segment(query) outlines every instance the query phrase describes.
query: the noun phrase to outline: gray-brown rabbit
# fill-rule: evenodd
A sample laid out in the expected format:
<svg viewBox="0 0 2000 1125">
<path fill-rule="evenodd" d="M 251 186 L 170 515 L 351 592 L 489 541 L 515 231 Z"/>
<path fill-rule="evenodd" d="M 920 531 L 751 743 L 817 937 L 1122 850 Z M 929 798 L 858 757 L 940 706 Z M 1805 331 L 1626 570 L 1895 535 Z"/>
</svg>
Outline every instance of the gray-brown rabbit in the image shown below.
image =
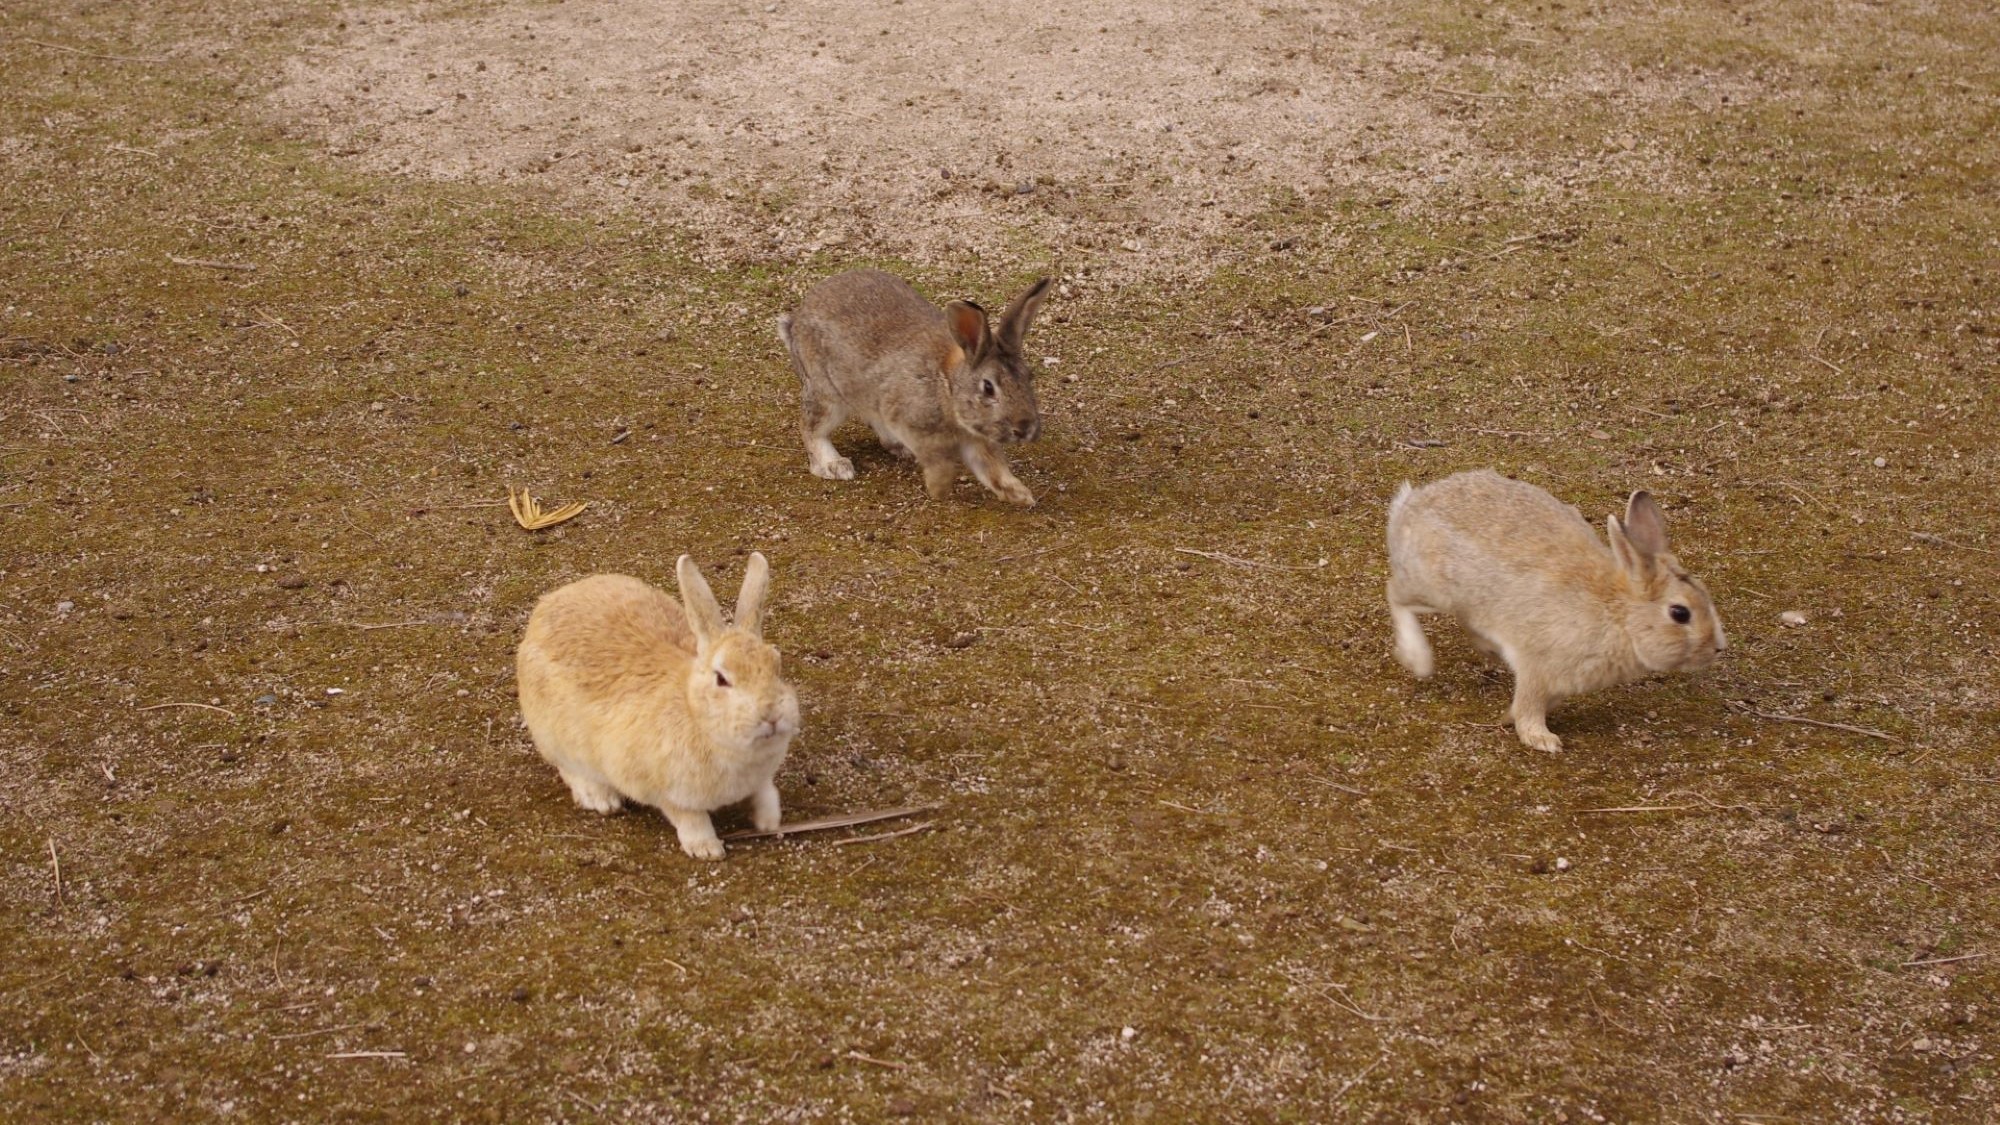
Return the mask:
<svg viewBox="0 0 2000 1125">
<path fill-rule="evenodd" d="M 969 301 L 954 301 L 940 311 L 901 279 L 877 270 L 856 270 L 830 277 L 809 291 L 794 312 L 778 317 L 777 328 L 803 386 L 801 429 L 812 473 L 825 479 L 848 480 L 855 476 L 852 462 L 838 453 L 828 437 L 849 416 L 868 423 L 886 448 L 917 459 L 930 497 L 949 496 L 961 461 L 985 487 L 1009 503 L 1030 507 L 1035 497 L 1011 472 L 999 446 L 1036 439 L 1041 428 L 1030 368 L 1022 351 L 1023 339 L 1051 285 L 1050 278 L 1040 279 L 1015 298 L 992 329 L 983 310 Z"/>
</svg>

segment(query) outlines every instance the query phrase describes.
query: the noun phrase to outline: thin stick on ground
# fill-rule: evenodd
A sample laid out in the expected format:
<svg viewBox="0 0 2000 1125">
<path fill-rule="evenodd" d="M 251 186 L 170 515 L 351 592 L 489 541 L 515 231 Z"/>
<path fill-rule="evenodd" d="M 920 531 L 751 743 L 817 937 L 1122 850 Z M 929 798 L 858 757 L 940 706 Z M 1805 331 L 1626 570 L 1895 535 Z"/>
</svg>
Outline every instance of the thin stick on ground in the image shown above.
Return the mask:
<svg viewBox="0 0 2000 1125">
<path fill-rule="evenodd" d="M 1607 814 L 1644 813 L 1685 810 L 1699 807 L 1692 805 L 1640 805 L 1629 806 L 1590 808 L 1574 810 L 1576 814 Z"/>
<path fill-rule="evenodd" d="M 1983 958 L 1988 955 L 1982 951 L 1968 954 L 1942 958 L 1933 958 L 1908 961 L 1901 963 L 1898 967 L 1910 967 L 1940 965 Z"/>
<path fill-rule="evenodd" d="M 1343 986 L 1333 982 L 1321 984 L 1283 974 L 1296 985 L 1318 992 L 1337 1006 L 1368 1022 L 1392 1022 L 1393 1017 L 1367 1013 L 1354 1004 Z"/>
<path fill-rule="evenodd" d="M 1788 722 L 1848 732 L 1904 745 L 1904 740 L 1882 731 L 1852 725 L 1797 716 L 1766 712 L 1744 705 L 1737 705 L 1736 709 L 1744 713 L 1771 721 Z"/>
<path fill-rule="evenodd" d="M 93 52 L 32 38 L 21 37 L 19 41 L 59 52 L 84 57 L 112 61 L 152 64 L 168 62 L 168 58 L 156 57 L 128 56 Z"/>
<path fill-rule="evenodd" d="M 910 1064 L 901 1062 L 873 1057 L 854 1050 L 849 1050 L 844 1057 L 857 1061 L 880 1067 L 897 1070 L 905 1070 L 910 1069 Z"/>
<path fill-rule="evenodd" d="M 909 816 L 939 809 L 937 805 L 906 807 L 888 810 L 840 815 L 782 825 L 772 830 L 740 830 L 720 837 L 726 841 L 748 840 L 769 837 L 779 837 L 808 832 L 840 828 Z"/>
<path fill-rule="evenodd" d="M 880 834 L 850 838 L 834 841 L 832 846 L 845 846 L 870 843 L 913 834 L 927 830 L 933 826 L 933 822 L 921 822 L 909 827 Z"/>
<path fill-rule="evenodd" d="M 327 1059 L 361 1059 L 365 1058 L 382 1059 L 399 1059 L 407 1057 L 406 1052 L 400 1051 L 353 1051 L 351 1052 L 339 1052 L 326 1055 Z"/>
<path fill-rule="evenodd" d="M 48 841 L 48 847 L 52 863 L 55 896 L 59 907 L 66 905 L 59 857 L 54 839 L 50 837 Z"/>
<path fill-rule="evenodd" d="M 232 271 L 252 272 L 259 268 L 253 264 L 174 256 L 170 255 L 168 260 L 177 265 Z"/>
<path fill-rule="evenodd" d="M 195 702 L 171 702 L 137 708 L 141 711 L 150 711 L 168 708 L 197 708 L 217 712 L 235 718 L 236 716 L 234 712 L 218 706 Z"/>
<path fill-rule="evenodd" d="M 1175 547 L 1175 552 L 1193 555 L 1248 569 L 1265 569 L 1299 571 L 1308 571 L 1321 569 L 1327 564 L 1319 563 L 1305 565 L 1268 563 L 1234 556 L 1223 553 L 1180 547 Z"/>
<path fill-rule="evenodd" d="M 1967 545 L 1949 540 L 1939 535 L 1927 532 L 1912 532 L 1912 538 L 1920 542 L 1950 547 L 1962 550 L 1991 555 L 2000 553 L 1989 549 Z"/>
</svg>

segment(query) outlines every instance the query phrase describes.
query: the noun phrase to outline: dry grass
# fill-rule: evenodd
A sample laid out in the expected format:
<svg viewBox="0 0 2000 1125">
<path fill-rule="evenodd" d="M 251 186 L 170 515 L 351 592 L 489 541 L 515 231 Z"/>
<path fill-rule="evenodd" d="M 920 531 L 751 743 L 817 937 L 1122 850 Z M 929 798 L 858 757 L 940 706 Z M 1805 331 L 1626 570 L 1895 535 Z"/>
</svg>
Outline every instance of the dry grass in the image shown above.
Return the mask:
<svg viewBox="0 0 2000 1125">
<path fill-rule="evenodd" d="M 1777 3 L 1622 11 L 1413 2 L 1370 9 L 1468 131 L 1539 178 L 1466 177 L 1422 200 L 1279 191 L 1211 236 L 1219 268 L 1126 287 L 1071 226 L 1032 230 L 1000 260 L 917 270 L 928 291 L 998 295 L 1048 261 L 1075 266 L 1032 339 L 1047 357 L 1047 437 L 1016 460 L 1042 504 L 1023 515 L 977 497 L 928 504 L 912 471 L 847 433 L 862 479 L 839 486 L 807 475 L 769 317 L 849 255 L 704 260 L 636 218 L 518 183 L 439 182 L 354 169 L 270 109 L 285 60 L 338 30 L 311 5 L 244 13 L 166 3 L 0 15 L 0 418 L 0 858 L 0 1102 L 31 1118 L 928 1119 L 1980 1120 L 1995 1101 L 1996 605 L 1996 263 L 1994 17 L 1972 3 L 1872 9 Z M 793 817 L 935 803 L 930 831 L 845 849 L 838 833 L 738 845 L 720 867 L 687 862 L 658 817 L 582 814 L 516 730 L 509 658 L 531 599 L 572 576 L 615 569 L 665 582 L 685 549 L 728 587 L 750 548 L 774 561 L 772 636 L 788 653 L 807 722 L 780 782 Z M 1498 727 L 1507 685 L 1446 638 L 1437 681 L 1416 686 L 1389 660 L 1379 522 L 1395 483 L 1488 463 L 1601 513 L 1641 482 L 1663 496 L 1682 556 L 1715 589 L 1734 644 L 1714 674 L 1603 693 L 1557 711 L 1562 757 L 1531 754 Z M 591 505 L 569 524 L 528 534 L 506 510 L 508 485 Z M 1657 183 L 1592 174 L 1607 146 L 1657 162 Z M 1880 730 L 1899 741 L 1756 717 L 1744 708 Z"/>
</svg>

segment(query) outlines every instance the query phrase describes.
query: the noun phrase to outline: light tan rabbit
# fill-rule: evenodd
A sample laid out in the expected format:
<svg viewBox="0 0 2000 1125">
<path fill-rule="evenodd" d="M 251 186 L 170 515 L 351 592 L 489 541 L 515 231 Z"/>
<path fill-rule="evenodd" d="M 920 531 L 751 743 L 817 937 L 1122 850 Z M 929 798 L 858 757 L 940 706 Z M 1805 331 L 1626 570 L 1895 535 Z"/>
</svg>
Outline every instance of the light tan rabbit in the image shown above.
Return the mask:
<svg viewBox="0 0 2000 1125">
<path fill-rule="evenodd" d="M 578 806 L 609 815 L 627 799 L 659 808 L 675 827 L 682 849 L 697 859 L 721 859 L 726 849 L 711 825 L 710 811 L 748 797 L 758 830 L 778 828 L 782 809 L 773 779 L 800 724 L 796 694 L 783 678 L 779 654 L 761 635 L 770 568 L 762 553 L 753 553 L 746 568 L 733 625 L 726 625 L 711 589 L 689 556 L 678 559 L 677 576 L 686 611 L 673 598 L 633 577 L 596 574 L 543 596 L 531 615 L 516 660 L 522 714 L 537 749 L 566 780 Z"/>
<path fill-rule="evenodd" d="M 1460 473 L 1416 490 L 1405 482 L 1389 506 L 1388 534 L 1391 577 L 1387 588 L 1398 660 L 1421 680 L 1432 675 L 1434 657 L 1417 615 L 1439 613 L 1456 616 L 1478 650 L 1508 666 L 1516 678 L 1510 714 L 1521 741 L 1535 750 L 1557 751 L 1563 743 L 1545 724 L 1548 708 L 1567 697 L 1660 673 L 1702 669 L 1714 663 L 1727 641 L 1709 594 L 1669 550 L 1663 516 L 1647 491 L 1632 493 L 1623 522 L 1615 514 L 1607 518 L 1608 550 L 1577 511 L 1538 487 L 1482 470 Z"/>
<path fill-rule="evenodd" d="M 1036 439 L 1041 427 L 1031 370 L 1023 354 L 1023 339 L 1050 288 L 1050 278 L 1037 281 L 1014 299 L 992 330 L 980 306 L 956 300 L 940 311 L 901 279 L 879 271 L 861 270 L 835 275 L 810 290 L 793 313 L 778 317 L 778 330 L 803 386 L 801 429 L 812 473 L 825 479 L 848 480 L 855 476 L 851 460 L 840 456 L 828 437 L 849 416 L 869 423 L 886 449 L 914 457 L 921 467 L 928 495 L 939 500 L 951 494 L 962 461 L 984 487 L 1009 503 L 1031 507 L 1035 497 L 1012 473 L 999 446 Z"/>
</svg>

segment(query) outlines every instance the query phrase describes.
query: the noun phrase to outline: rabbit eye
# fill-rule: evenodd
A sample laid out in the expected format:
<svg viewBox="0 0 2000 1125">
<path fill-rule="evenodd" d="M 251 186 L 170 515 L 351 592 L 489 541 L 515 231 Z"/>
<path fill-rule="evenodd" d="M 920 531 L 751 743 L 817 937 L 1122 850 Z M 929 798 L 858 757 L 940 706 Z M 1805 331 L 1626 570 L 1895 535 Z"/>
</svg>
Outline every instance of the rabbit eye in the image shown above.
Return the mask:
<svg viewBox="0 0 2000 1125">
<path fill-rule="evenodd" d="M 720 688 L 730 688 L 732 683 L 725 673 L 718 669 L 715 674 L 716 685 Z"/>
<path fill-rule="evenodd" d="M 1685 625 L 1691 621 L 1691 611 L 1686 605 L 1671 605 L 1669 615 L 1674 622 Z"/>
<path fill-rule="evenodd" d="M 997 393 L 997 389 L 994 383 L 989 379 L 982 382 L 982 393 L 985 397 L 990 398 L 994 397 Z"/>
</svg>

